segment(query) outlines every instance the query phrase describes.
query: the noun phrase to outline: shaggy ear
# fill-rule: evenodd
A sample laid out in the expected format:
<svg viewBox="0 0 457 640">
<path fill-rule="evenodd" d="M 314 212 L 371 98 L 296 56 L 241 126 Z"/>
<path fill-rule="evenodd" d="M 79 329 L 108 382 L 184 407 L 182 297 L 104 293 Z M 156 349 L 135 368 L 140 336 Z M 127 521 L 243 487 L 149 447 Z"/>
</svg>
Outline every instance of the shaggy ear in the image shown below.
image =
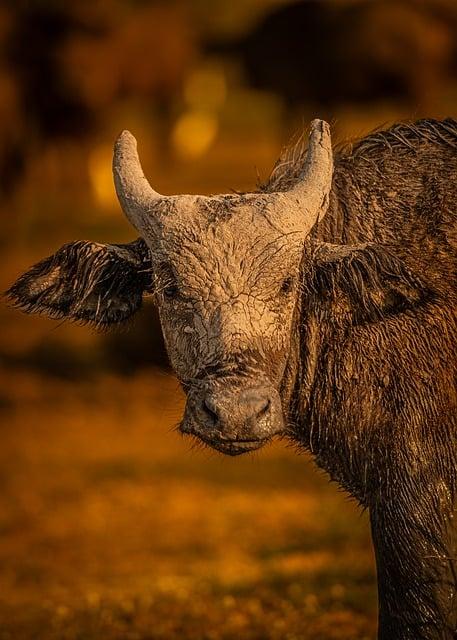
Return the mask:
<svg viewBox="0 0 457 640">
<path fill-rule="evenodd" d="M 334 245 L 326 243 L 320 243 L 315 251 L 310 272 L 305 280 L 308 291 L 308 302 L 318 314 L 323 307 L 322 303 L 326 301 L 332 305 L 332 315 L 338 319 L 345 320 L 349 319 L 352 324 L 377 321 L 385 317 L 400 313 L 421 303 L 430 293 L 417 277 L 410 272 L 401 260 L 388 251 L 385 247 L 376 244 L 350 245 Z"/>
<path fill-rule="evenodd" d="M 38 263 L 20 277 L 6 293 L 7 298 L 17 307 L 29 313 L 41 313 L 56 318 L 67 318 L 102 327 L 125 321 L 141 307 L 143 293 L 151 284 L 151 268 L 149 251 L 143 240 L 139 239 L 131 243 L 122 245 L 103 244 L 81 241 L 66 244 L 54 254 Z"/>
</svg>

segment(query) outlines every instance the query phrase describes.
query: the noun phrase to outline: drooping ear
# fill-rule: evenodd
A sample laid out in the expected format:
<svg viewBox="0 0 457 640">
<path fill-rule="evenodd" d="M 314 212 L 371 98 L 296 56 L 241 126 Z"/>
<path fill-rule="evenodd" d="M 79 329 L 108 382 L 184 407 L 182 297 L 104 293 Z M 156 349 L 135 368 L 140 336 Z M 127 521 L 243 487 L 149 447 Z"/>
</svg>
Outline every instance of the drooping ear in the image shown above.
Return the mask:
<svg viewBox="0 0 457 640">
<path fill-rule="evenodd" d="M 151 284 L 151 266 L 149 250 L 141 238 L 131 243 L 120 245 L 101 244 L 83 241 L 72 242 L 63 246 L 54 254 L 38 263 L 20 277 L 6 293 L 6 297 L 17 307 L 28 313 L 40 313 L 55 318 L 66 318 L 92 324 L 101 327 L 123 322 L 133 315 L 141 307 L 143 294 Z"/>
<path fill-rule="evenodd" d="M 314 251 L 309 272 L 305 276 L 305 283 L 307 304 L 319 315 L 331 305 L 331 312 L 334 319 L 356 324 L 379 321 L 383 318 L 404 312 L 420 304 L 430 297 L 431 293 L 418 277 L 407 268 L 403 261 L 391 253 L 387 248 L 377 244 L 345 245 L 334 245 L 326 243 L 318 243 Z"/>
</svg>

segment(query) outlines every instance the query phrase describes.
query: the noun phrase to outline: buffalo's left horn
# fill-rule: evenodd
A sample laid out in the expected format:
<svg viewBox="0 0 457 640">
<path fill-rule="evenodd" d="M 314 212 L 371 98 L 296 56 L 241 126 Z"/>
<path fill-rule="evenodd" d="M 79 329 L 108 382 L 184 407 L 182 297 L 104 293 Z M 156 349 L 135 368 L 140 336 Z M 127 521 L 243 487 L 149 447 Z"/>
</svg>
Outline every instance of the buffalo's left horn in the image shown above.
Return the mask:
<svg viewBox="0 0 457 640">
<path fill-rule="evenodd" d="M 332 182 L 333 168 L 333 158 L 329 123 L 317 119 L 312 121 L 310 131 L 308 148 L 302 175 L 295 185 L 289 191 L 274 194 L 273 207 L 277 221 L 283 219 L 288 227 L 292 227 L 307 235 L 315 223 L 323 217 L 327 210 Z"/>
<path fill-rule="evenodd" d="M 137 150 L 137 143 L 135 137 L 125 129 L 116 140 L 113 158 L 113 173 L 116 192 L 122 208 L 132 225 L 140 232 L 143 227 L 145 218 L 155 205 L 166 198 L 153 189 L 145 177 L 142 169 Z"/>
</svg>

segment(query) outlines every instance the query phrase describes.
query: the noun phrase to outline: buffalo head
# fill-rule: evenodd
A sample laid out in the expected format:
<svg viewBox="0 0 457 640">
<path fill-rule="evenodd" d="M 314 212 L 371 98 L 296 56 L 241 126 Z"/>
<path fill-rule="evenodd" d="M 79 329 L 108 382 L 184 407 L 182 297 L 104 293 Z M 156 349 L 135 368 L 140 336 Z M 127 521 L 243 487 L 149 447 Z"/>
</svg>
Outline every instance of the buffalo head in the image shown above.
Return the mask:
<svg viewBox="0 0 457 640">
<path fill-rule="evenodd" d="M 116 189 L 123 211 L 142 238 L 127 245 L 104 245 L 85 242 L 71 243 L 21 277 L 8 292 L 15 302 L 27 310 L 107 324 L 124 320 L 139 308 L 143 292 L 150 291 L 156 302 L 171 363 L 187 394 L 187 403 L 180 430 L 194 435 L 222 452 L 233 455 L 258 448 L 273 436 L 284 431 L 283 379 L 291 354 L 292 326 L 297 307 L 304 242 L 313 226 L 326 211 L 331 187 L 333 163 L 329 127 L 324 121 L 317 120 L 312 123 L 308 149 L 295 180 L 287 189 L 215 196 L 180 195 L 164 197 L 154 190 L 143 175 L 134 137 L 125 130 L 115 144 L 113 168 Z"/>
<path fill-rule="evenodd" d="M 326 211 L 332 179 L 332 152 L 328 125 L 321 121 L 313 121 L 308 151 L 299 180 L 288 191 L 207 197 L 190 195 L 163 196 L 152 189 L 142 172 L 133 136 L 126 131 L 121 134 L 115 146 L 113 167 L 116 190 L 125 214 L 147 244 L 151 255 L 154 291 L 169 356 L 174 369 L 187 392 L 187 404 L 180 430 L 194 435 L 224 453 L 235 454 L 257 448 L 274 435 L 283 430 L 283 414 L 280 395 L 282 380 L 288 359 L 304 241 L 316 221 Z"/>
</svg>

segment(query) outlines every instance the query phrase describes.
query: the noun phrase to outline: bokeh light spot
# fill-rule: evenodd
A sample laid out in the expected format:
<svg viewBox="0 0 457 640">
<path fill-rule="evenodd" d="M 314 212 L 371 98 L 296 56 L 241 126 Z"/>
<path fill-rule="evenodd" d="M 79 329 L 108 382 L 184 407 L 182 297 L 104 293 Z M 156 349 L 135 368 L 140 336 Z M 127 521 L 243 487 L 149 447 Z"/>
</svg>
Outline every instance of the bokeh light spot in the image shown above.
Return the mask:
<svg viewBox="0 0 457 640">
<path fill-rule="evenodd" d="M 172 145 L 177 155 L 183 159 L 194 159 L 203 155 L 208 149 L 216 138 L 219 126 L 218 119 L 215 114 L 207 111 L 202 111 L 192 110 L 185 113 L 178 119 L 172 132 Z"/>
</svg>

